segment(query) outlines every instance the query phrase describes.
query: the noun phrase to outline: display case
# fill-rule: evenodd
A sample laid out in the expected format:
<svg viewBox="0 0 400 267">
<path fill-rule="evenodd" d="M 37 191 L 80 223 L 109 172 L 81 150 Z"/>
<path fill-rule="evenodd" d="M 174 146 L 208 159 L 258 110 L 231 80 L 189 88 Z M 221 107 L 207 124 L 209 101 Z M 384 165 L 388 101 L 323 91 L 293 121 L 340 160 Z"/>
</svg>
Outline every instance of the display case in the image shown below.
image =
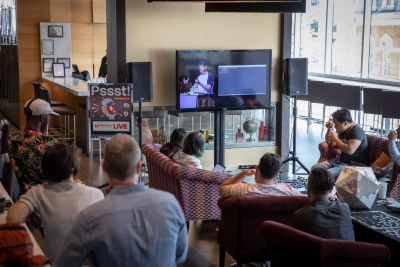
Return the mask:
<svg viewBox="0 0 400 267">
<path fill-rule="evenodd" d="M 225 111 L 225 148 L 232 148 L 270 146 L 276 146 L 276 103 L 272 103 L 272 107 L 268 109 L 240 110 L 229 110 Z M 202 131 L 207 136 L 206 149 L 210 150 L 214 149 L 214 112 L 192 112 L 176 113 L 173 107 L 143 107 L 143 117 L 146 122 L 142 134 L 147 136 L 143 140 L 162 143 L 169 141 L 169 137 L 172 131 L 177 128 L 184 128 L 188 133 L 196 131 Z M 138 128 L 135 124 L 135 136 L 138 141 Z M 152 140 L 148 137 L 151 132 Z"/>
</svg>

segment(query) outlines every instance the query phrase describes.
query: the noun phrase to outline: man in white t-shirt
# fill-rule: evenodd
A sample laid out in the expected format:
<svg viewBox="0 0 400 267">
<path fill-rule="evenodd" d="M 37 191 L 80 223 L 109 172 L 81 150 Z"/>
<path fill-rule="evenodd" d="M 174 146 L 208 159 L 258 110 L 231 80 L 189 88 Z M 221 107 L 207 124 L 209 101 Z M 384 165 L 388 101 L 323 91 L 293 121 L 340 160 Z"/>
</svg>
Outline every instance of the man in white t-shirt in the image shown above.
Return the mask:
<svg viewBox="0 0 400 267">
<path fill-rule="evenodd" d="M 268 195 L 281 196 L 302 196 L 302 194 L 289 185 L 284 183 L 274 184 L 274 180 L 278 175 L 281 164 L 280 157 L 276 154 L 266 152 L 260 160 L 259 165 L 257 165 L 255 170 L 246 170 L 229 179 L 222 184 L 220 188 L 220 197 L 249 196 L 264 196 Z M 246 184 L 241 182 L 249 175 L 255 175 L 256 180 L 256 184 Z"/>
<path fill-rule="evenodd" d="M 211 73 L 207 71 L 207 62 L 203 60 L 199 62 L 199 69 L 200 73 L 198 77 L 195 80 L 194 88 L 195 87 L 197 86 L 197 92 L 200 94 L 213 94 L 214 81 L 214 77 Z"/>
</svg>

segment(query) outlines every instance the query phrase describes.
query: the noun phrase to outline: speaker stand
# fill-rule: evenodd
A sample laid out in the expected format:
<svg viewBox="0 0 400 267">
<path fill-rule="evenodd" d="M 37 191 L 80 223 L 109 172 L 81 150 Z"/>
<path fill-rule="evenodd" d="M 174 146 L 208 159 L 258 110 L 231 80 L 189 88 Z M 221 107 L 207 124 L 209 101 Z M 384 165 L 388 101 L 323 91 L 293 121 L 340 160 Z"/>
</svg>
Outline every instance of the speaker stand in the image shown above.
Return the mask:
<svg viewBox="0 0 400 267">
<path fill-rule="evenodd" d="M 294 96 L 293 111 L 292 110 L 294 119 L 293 120 L 293 129 L 292 134 L 293 146 L 292 151 L 288 151 L 292 156 L 289 157 L 282 162 L 282 166 L 283 165 L 289 162 L 292 162 L 292 174 L 304 175 L 308 175 L 310 172 L 306 166 L 300 161 L 296 154 L 296 146 L 297 126 L 297 96 Z M 306 171 L 306 173 L 297 173 L 296 170 L 296 161 L 300 166 L 300 167 Z"/>
<path fill-rule="evenodd" d="M 142 148 L 142 127 L 143 119 L 142 106 L 142 102 L 144 102 L 144 99 L 142 98 L 141 97 L 139 101 L 138 99 L 139 107 L 139 112 L 137 116 L 138 124 L 137 123 L 139 134 L 139 146 L 141 153 L 141 160 L 143 159 Z M 143 182 L 143 175 L 142 175 L 147 169 L 145 163 L 142 163 L 141 174 L 140 172 L 139 179 L 139 183 Z"/>
</svg>

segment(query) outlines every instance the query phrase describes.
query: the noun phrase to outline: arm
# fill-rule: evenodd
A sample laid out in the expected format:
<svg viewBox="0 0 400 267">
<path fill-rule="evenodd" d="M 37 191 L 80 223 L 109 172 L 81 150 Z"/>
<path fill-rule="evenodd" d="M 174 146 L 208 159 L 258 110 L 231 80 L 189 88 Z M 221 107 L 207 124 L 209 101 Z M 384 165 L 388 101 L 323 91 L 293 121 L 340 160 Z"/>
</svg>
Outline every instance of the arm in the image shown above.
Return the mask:
<svg viewBox="0 0 400 267">
<path fill-rule="evenodd" d="M 179 214 L 180 220 L 181 226 L 180 224 L 180 229 L 178 234 L 176 250 L 176 263 L 177 265 L 182 263 L 186 260 L 188 248 L 188 239 L 187 234 L 186 221 L 181 207 L 178 203 L 177 206 L 176 204 L 177 208 L 178 209 L 177 214 Z"/>
<path fill-rule="evenodd" d="M 389 153 L 391 158 L 394 163 L 399 164 L 400 164 L 400 153 L 395 140 L 389 142 Z"/>
<path fill-rule="evenodd" d="M 349 139 L 347 144 L 341 141 L 337 135 L 331 132 L 330 131 L 329 135 L 332 140 L 336 142 L 338 146 L 342 151 L 348 155 L 352 155 L 359 147 L 361 144 L 361 140 L 355 139 Z"/>
<path fill-rule="evenodd" d="M 256 173 L 254 169 L 252 170 L 247 170 L 243 171 L 235 176 L 225 181 L 221 186 L 219 192 L 220 190 L 220 197 L 228 197 L 233 196 L 231 192 L 232 192 L 232 188 L 237 184 L 241 182 L 242 180 L 248 176 L 253 175 Z M 248 185 L 243 185 L 246 186 Z"/>
<path fill-rule="evenodd" d="M 207 84 L 203 84 L 199 82 L 197 83 L 203 88 L 209 91 L 211 89 L 212 85 Z"/>
<path fill-rule="evenodd" d="M 23 202 L 19 201 L 10 207 L 7 214 L 7 223 L 16 223 L 20 224 L 25 222 L 27 220 L 26 219 L 31 212 L 28 206 Z"/>
</svg>

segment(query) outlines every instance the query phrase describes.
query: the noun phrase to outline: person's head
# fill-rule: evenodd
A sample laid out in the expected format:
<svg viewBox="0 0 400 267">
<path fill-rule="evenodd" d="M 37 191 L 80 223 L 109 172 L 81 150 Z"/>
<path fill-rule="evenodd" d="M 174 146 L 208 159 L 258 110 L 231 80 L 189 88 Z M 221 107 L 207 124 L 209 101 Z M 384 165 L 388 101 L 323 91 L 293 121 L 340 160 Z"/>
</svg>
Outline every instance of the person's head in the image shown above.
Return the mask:
<svg viewBox="0 0 400 267">
<path fill-rule="evenodd" d="M 24 113 L 26 117 L 26 128 L 33 128 L 42 132 L 43 132 L 47 129 L 50 118 L 50 115 L 59 115 L 53 111 L 50 105 L 47 101 L 41 99 L 35 98 L 27 101 L 24 106 Z"/>
<path fill-rule="evenodd" d="M 333 175 L 328 171 L 326 169 L 320 168 L 312 168 L 311 172 L 309 175 L 307 189 L 308 196 L 312 199 L 317 199 L 322 197 L 326 197 L 328 194 L 332 192 L 332 189 L 335 184 L 335 179 Z"/>
<path fill-rule="evenodd" d="M 140 157 L 141 159 L 141 152 L 137 143 L 134 138 L 128 135 L 124 134 L 117 134 L 110 140 L 106 143 L 104 159 L 103 158 L 102 166 L 104 170 L 108 175 L 110 179 L 110 183 L 118 181 L 121 182 L 129 180 L 133 180 L 133 182 L 137 183 L 141 168 L 142 163 Z"/>
<path fill-rule="evenodd" d="M 199 69 L 200 73 L 205 74 L 207 71 L 207 62 L 205 60 L 201 60 L 199 63 Z"/>
<path fill-rule="evenodd" d="M 396 132 L 398 136 L 399 139 L 400 137 L 400 125 L 396 130 Z"/>
<path fill-rule="evenodd" d="M 198 158 L 203 156 L 204 152 L 204 139 L 203 135 L 199 132 L 193 132 L 188 135 L 184 141 L 183 148 L 183 152 L 189 155 L 192 155 L 198 157 Z"/>
<path fill-rule="evenodd" d="M 51 182 L 60 182 L 68 179 L 72 177 L 78 173 L 79 167 L 77 157 L 72 147 L 69 147 L 64 144 L 60 143 L 52 146 L 47 149 L 42 159 L 42 169 L 44 177 Z"/>
<path fill-rule="evenodd" d="M 281 160 L 279 156 L 279 155 L 272 153 L 265 153 L 261 158 L 256 168 L 256 180 L 257 182 L 261 182 L 264 180 L 271 180 L 276 177 L 278 176 L 280 168 L 281 168 Z"/>
<path fill-rule="evenodd" d="M 182 128 L 176 128 L 171 134 L 170 139 L 170 143 L 175 146 L 180 145 L 178 146 L 182 146 L 185 139 L 187 135 L 186 131 Z"/>
<path fill-rule="evenodd" d="M 353 120 L 349 109 L 344 108 L 334 112 L 332 115 L 334 126 L 337 133 L 342 133 L 346 131 L 353 123 Z"/>
</svg>

